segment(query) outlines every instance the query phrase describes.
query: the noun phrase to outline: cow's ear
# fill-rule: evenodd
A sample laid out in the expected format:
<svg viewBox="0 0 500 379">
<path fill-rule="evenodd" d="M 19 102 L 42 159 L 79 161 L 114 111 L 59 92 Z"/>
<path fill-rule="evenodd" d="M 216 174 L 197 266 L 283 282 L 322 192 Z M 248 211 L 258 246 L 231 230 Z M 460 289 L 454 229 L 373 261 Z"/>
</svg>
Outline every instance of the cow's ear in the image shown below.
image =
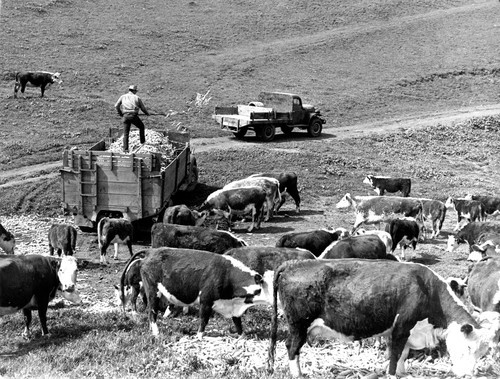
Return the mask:
<svg viewBox="0 0 500 379">
<path fill-rule="evenodd" d="M 465 324 L 461 326 L 460 331 L 464 333 L 467 337 L 473 330 L 473 326 L 469 324 Z"/>
<path fill-rule="evenodd" d="M 61 260 L 56 258 L 51 258 L 50 260 L 50 264 L 53 268 L 54 270 L 58 271 L 60 267 L 61 263 Z"/>
<path fill-rule="evenodd" d="M 264 283 L 263 278 L 260 274 L 256 274 L 254 277 L 256 284 L 260 285 Z"/>
</svg>

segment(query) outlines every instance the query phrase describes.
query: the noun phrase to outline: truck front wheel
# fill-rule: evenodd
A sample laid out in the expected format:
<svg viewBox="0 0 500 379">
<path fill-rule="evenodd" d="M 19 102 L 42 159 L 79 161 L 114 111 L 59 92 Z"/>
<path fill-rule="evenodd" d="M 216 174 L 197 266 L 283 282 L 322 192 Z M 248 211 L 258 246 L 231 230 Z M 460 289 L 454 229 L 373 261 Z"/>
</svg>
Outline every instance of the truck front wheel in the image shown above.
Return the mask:
<svg viewBox="0 0 500 379">
<path fill-rule="evenodd" d="M 312 137 L 319 137 L 322 131 L 322 123 L 320 120 L 316 119 L 309 124 L 309 125 L 307 130 L 309 135 Z"/>
<path fill-rule="evenodd" d="M 275 135 L 275 127 L 273 124 L 269 124 L 264 126 L 260 129 L 258 136 L 262 141 L 267 142 L 273 140 Z"/>
</svg>

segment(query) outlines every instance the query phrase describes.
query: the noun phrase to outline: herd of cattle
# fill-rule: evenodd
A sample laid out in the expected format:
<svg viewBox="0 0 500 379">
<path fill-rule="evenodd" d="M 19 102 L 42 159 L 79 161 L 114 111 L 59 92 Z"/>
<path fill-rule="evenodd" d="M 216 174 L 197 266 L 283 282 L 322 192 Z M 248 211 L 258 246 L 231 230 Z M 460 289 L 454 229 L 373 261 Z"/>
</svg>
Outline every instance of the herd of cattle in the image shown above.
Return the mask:
<svg viewBox="0 0 500 379">
<path fill-rule="evenodd" d="M 294 376 L 302 376 L 299 360 L 301 346 L 311 337 L 336 338 L 351 341 L 374 337 L 386 337 L 390 375 L 405 375 L 404 363 L 409 350 L 435 346 L 440 339 L 445 340 L 456 376 L 472 375 L 477 360 L 498 344 L 500 329 L 500 257 L 495 257 L 500 243 L 500 223 L 484 220 L 500 211 L 500 198 L 488 196 L 468 196 L 464 198 L 450 198 L 444 203 L 437 200 L 410 197 L 411 179 L 367 176 L 364 182 L 372 186 L 380 196 L 354 196 L 347 194 L 335 205 L 339 209 L 352 208 L 356 214 L 352 228 L 325 229 L 288 233 L 277 239 L 275 247 L 251 246 L 232 232 L 202 226 L 209 215 L 224 217 L 231 223 L 235 218 L 251 214 L 250 232 L 274 216 L 289 194 L 295 202 L 296 211 L 300 213 L 300 197 L 295 173 L 267 173 L 254 175 L 231 183 L 210 195 L 196 211 L 183 205 L 171 206 L 151 229 L 151 247 L 132 254 L 133 225 L 125 219 L 102 218 L 97 226 L 101 263 L 106 264 L 106 252 L 110 244 L 115 244 L 115 259 L 118 243 L 127 244 L 131 256 L 124 269 L 116 290 L 124 311 L 130 306 L 135 313 L 139 295 L 147 309 L 150 327 L 154 337 L 159 334 L 157 319 L 159 312 L 169 313 L 172 307 L 199 306 L 198 337 L 202 337 L 213 310 L 232 320 L 239 335 L 243 333 L 242 316 L 249 307 L 261 304 L 272 306 L 271 340 L 268 364 L 272 371 L 276 343 L 279 311 L 284 314 L 289 332 L 286 342 L 290 373 Z M 73 258 L 77 233 L 72 225 L 58 224 L 49 229 L 49 256 L 14 255 L 15 237 L 0 225 L 0 246 L 8 255 L 0 255 L 0 317 L 23 309 L 28 335 L 32 309 L 38 309 L 43 334 L 47 334 L 46 313 L 49 301 L 59 292 L 70 301 L 80 302 L 76 286 L 77 261 Z M 431 225 L 430 239 L 439 237 L 448 207 L 458 213 L 457 232 L 448 239 L 448 252 L 467 242 L 471 252 L 469 259 L 475 261 L 468 275 L 465 292 L 463 281 L 453 278 L 445 280 L 424 265 L 405 261 L 404 249 L 427 237 L 426 222 Z M 360 227 L 377 223 L 380 229 L 366 230 Z M 400 191 L 403 196 L 381 196 Z M 402 256 L 393 255 L 399 245 Z"/>
</svg>

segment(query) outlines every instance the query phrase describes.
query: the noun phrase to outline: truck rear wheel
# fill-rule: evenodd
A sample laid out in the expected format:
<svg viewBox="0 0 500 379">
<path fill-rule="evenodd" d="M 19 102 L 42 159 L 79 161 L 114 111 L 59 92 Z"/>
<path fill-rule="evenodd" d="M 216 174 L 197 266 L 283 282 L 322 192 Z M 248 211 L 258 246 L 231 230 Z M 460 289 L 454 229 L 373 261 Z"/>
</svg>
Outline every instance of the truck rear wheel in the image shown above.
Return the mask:
<svg viewBox="0 0 500 379">
<path fill-rule="evenodd" d="M 248 128 L 244 127 L 246 128 L 240 128 L 238 132 L 235 132 L 233 133 L 236 138 L 239 139 L 243 138 L 246 134 L 248 130 Z"/>
<path fill-rule="evenodd" d="M 292 132 L 294 128 L 295 127 L 291 127 L 285 125 L 280 127 L 282 132 L 286 135 L 290 135 Z"/>
<path fill-rule="evenodd" d="M 320 120 L 316 119 L 309 124 L 309 125 L 307 130 L 309 135 L 312 137 L 317 137 L 321 135 L 322 129 L 322 123 Z"/>
<path fill-rule="evenodd" d="M 275 135 L 275 127 L 273 124 L 269 124 L 264 126 L 260 129 L 258 136 L 262 141 L 267 142 L 273 140 Z"/>
</svg>

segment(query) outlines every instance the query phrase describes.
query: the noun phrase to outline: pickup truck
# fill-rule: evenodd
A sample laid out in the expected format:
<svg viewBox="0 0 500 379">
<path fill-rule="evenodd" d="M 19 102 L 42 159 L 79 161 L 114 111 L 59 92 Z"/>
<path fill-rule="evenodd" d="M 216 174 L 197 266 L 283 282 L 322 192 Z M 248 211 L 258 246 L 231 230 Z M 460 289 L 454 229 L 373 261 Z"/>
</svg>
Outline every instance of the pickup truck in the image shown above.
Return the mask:
<svg viewBox="0 0 500 379">
<path fill-rule="evenodd" d="M 216 107 L 213 117 L 222 129 L 226 129 L 234 134 L 236 138 L 241 138 L 245 136 L 248 130 L 253 130 L 259 139 L 266 142 L 274 139 L 277 127 L 279 127 L 284 134 L 290 135 L 294 128 L 306 130 L 311 137 L 319 137 L 322 131 L 322 126 L 326 121 L 321 115 L 319 110 L 311 105 L 303 104 L 301 98 L 297 95 L 289 93 L 275 92 L 261 92 L 258 97 L 258 101 L 251 102 L 247 105 Z"/>
<path fill-rule="evenodd" d="M 189 134 L 173 131 L 163 131 L 162 134 L 171 142 L 172 150 L 168 158 L 160 152 L 128 153 L 113 152 L 108 150 L 114 139 L 111 137 L 101 140 L 87 150 L 68 149 L 63 152 L 63 167 L 60 171 L 62 182 L 62 204 L 64 211 L 75 216 L 75 223 L 83 231 L 94 231 L 101 217 L 123 217 L 131 221 L 134 226 L 134 234 L 139 231 L 147 233 L 155 218 L 168 206 L 172 196 L 179 190 L 188 191 L 196 186 L 198 175 L 196 160 L 190 149 Z"/>
</svg>

